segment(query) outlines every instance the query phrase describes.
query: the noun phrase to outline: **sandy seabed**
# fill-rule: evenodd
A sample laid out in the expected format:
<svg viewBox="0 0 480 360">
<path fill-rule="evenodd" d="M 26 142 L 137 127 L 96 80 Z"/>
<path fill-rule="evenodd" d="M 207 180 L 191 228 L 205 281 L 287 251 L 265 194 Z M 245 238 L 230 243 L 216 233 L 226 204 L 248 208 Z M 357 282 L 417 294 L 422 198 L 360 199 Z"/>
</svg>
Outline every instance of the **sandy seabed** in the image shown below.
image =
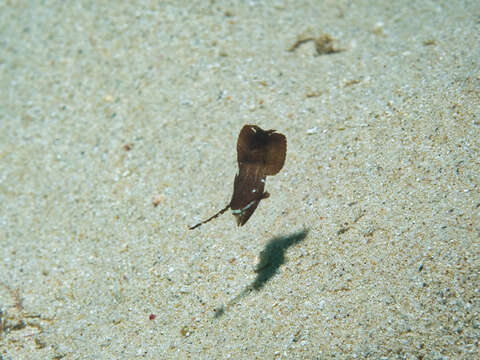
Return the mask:
<svg viewBox="0 0 480 360">
<path fill-rule="evenodd" d="M 354 359 L 478 359 L 480 326 L 480 1 L 325 1 L 160 1 L 116 2 L 6 1 L 0 7 L 0 359 Z M 229 213 L 191 232 L 187 227 L 209 216 L 229 202 L 237 169 L 235 142 L 243 124 L 254 124 L 286 134 L 288 141 L 287 161 L 279 175 L 267 178 L 266 189 L 272 196 L 262 201 L 246 225 L 238 228 Z"/>
</svg>

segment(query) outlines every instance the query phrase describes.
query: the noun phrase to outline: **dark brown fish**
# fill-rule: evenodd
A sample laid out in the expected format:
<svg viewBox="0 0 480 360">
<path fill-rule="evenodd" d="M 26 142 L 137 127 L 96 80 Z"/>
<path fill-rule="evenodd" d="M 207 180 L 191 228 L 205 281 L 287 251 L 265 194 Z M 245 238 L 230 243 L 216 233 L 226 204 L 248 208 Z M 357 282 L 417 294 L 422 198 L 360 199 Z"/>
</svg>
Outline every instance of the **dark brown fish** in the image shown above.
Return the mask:
<svg viewBox="0 0 480 360">
<path fill-rule="evenodd" d="M 236 218 L 238 227 L 244 225 L 252 215 L 261 200 L 269 197 L 269 193 L 264 191 L 265 185 L 266 177 L 277 174 L 282 168 L 286 159 L 287 142 L 286 138 L 283 134 L 277 133 L 273 130 L 264 130 L 255 125 L 245 125 L 240 132 L 237 143 L 237 158 L 239 170 L 235 177 L 234 184 L 234 190 L 231 201 L 227 206 L 211 217 L 189 228 L 194 229 L 208 222 L 222 214 L 231 208 L 233 214 Z"/>
</svg>

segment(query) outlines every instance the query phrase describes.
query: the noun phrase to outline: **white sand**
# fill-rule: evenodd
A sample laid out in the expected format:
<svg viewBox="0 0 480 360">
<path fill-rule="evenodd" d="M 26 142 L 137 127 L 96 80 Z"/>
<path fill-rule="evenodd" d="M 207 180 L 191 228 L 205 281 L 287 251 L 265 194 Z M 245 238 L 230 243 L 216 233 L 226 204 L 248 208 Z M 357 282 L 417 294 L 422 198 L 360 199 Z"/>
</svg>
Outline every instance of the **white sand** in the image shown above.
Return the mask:
<svg viewBox="0 0 480 360">
<path fill-rule="evenodd" d="M 475 359 L 480 337 L 480 65 L 480 1 L 438 1 L 397 1 L 391 4 L 369 1 L 254 1 L 140 2 L 136 5 L 59 2 L 8 2 L 0 7 L 0 359 L 104 359 L 154 358 L 311 359 L 344 358 Z M 288 137 L 287 163 L 279 175 L 267 179 L 266 189 L 271 193 L 244 227 L 238 229 L 230 213 L 191 232 L 187 227 L 221 209 L 230 200 L 236 166 L 235 140 L 245 122 L 280 131 Z M 306 42 L 289 52 L 296 40 L 330 34 L 339 53 L 317 56 L 313 42 Z M 270 267 L 254 272 L 261 256 L 270 255 Z"/>
</svg>

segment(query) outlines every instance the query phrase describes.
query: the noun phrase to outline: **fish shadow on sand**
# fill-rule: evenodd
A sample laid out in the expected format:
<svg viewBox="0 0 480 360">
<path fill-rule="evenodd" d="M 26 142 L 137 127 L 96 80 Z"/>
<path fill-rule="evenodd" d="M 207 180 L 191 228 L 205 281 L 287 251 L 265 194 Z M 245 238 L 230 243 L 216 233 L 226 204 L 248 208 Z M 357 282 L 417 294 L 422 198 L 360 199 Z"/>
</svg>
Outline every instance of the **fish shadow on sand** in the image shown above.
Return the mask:
<svg viewBox="0 0 480 360">
<path fill-rule="evenodd" d="M 281 265 L 285 263 L 285 253 L 290 247 L 299 243 L 305 239 L 308 233 L 308 229 L 304 229 L 300 231 L 286 236 L 279 236 L 271 239 L 260 253 L 260 260 L 256 267 L 255 271 L 257 275 L 254 281 L 250 284 L 238 295 L 225 305 L 220 307 L 215 310 L 215 319 L 223 316 L 227 308 L 234 304 L 247 295 L 253 290 L 258 291 L 262 289 L 270 279 L 276 275 Z"/>
</svg>

